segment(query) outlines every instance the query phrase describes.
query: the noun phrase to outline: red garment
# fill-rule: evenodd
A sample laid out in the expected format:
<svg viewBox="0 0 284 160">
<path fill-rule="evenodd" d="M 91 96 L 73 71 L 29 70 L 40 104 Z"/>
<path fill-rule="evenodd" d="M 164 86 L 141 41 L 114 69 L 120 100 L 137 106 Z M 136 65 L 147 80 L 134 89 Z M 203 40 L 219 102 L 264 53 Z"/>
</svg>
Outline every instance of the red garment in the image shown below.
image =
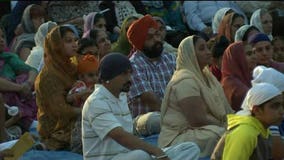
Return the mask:
<svg viewBox="0 0 284 160">
<path fill-rule="evenodd" d="M 211 72 L 214 76 L 215 76 L 218 81 L 221 82 L 222 75 L 221 71 L 217 66 L 212 64 L 212 66 L 211 64 L 209 68 Z"/>
<path fill-rule="evenodd" d="M 234 43 L 233 43 L 225 50 L 222 61 L 222 68 L 221 70 L 222 74 L 222 78 L 221 83 L 224 90 L 224 92 L 232 108 L 236 111 L 240 110 L 241 105 L 244 98 L 248 90 L 251 86 L 251 83 L 252 77 L 249 70 L 247 61 L 245 56 L 244 47 L 242 42 L 236 42 Z"/>
</svg>

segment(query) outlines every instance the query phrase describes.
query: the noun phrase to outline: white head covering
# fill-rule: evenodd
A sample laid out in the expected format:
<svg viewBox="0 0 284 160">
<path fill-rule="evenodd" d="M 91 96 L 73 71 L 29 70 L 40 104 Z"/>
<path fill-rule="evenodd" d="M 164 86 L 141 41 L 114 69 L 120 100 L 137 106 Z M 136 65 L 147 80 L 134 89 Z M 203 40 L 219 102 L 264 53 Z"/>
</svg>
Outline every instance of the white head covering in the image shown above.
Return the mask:
<svg viewBox="0 0 284 160">
<path fill-rule="evenodd" d="M 36 33 L 34 37 L 35 42 L 36 46 L 32 48 L 30 55 L 28 56 L 26 61 L 24 62 L 27 64 L 35 68 L 39 71 L 41 70 L 41 68 L 40 63 L 43 58 L 44 51 L 43 46 L 45 38 L 49 31 L 56 26 L 57 26 L 57 24 L 56 22 L 48 21 L 48 22 L 41 24 Z"/>
<path fill-rule="evenodd" d="M 243 38 L 248 29 L 252 26 L 250 25 L 245 25 L 241 26 L 236 32 L 235 35 L 234 39 L 235 38 L 234 42 L 242 41 Z"/>
<path fill-rule="evenodd" d="M 241 108 L 244 109 L 236 113 L 239 115 L 251 115 L 251 112 L 253 108 L 253 106 L 258 105 L 260 105 L 277 96 L 282 94 L 280 90 L 273 85 L 268 83 L 255 83 L 249 91 L 248 91 L 246 96 L 243 102 Z"/>
<path fill-rule="evenodd" d="M 281 92 L 284 92 L 284 74 L 278 71 L 273 68 L 269 68 L 264 66 L 257 66 L 253 71 L 253 77 L 252 84 L 261 83 L 263 82 L 272 84 L 273 85 L 278 88 Z"/>
<path fill-rule="evenodd" d="M 225 7 L 226 8 L 222 8 L 217 11 L 214 16 L 212 22 L 212 29 L 214 34 L 218 33 L 218 30 L 220 23 L 225 15 L 231 8 Z"/>
<path fill-rule="evenodd" d="M 264 33 L 264 31 L 262 26 L 260 14 L 261 13 L 261 9 L 259 9 L 255 11 L 252 15 L 250 21 L 250 25 L 252 25 L 258 28 L 260 32 Z M 268 33 L 270 34 L 265 33 L 265 34 L 269 35 L 268 36 L 271 41 L 273 38 L 272 33 Z"/>
</svg>

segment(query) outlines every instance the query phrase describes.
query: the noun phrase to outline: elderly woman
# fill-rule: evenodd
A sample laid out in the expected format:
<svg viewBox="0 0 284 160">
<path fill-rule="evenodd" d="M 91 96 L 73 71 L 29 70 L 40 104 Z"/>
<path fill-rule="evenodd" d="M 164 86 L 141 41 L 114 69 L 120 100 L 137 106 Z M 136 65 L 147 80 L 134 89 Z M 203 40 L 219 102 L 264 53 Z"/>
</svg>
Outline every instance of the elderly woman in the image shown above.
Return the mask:
<svg viewBox="0 0 284 160">
<path fill-rule="evenodd" d="M 191 141 L 197 144 L 201 151 L 201 157 L 205 157 L 210 155 L 219 139 L 225 130 L 226 124 L 226 115 L 233 112 L 225 96 L 222 88 L 220 84 L 214 76 L 209 70 L 208 66 L 211 62 L 212 55 L 207 46 L 205 40 L 194 35 L 195 36 L 190 36 L 184 39 L 179 46 L 178 51 L 176 70 L 171 80 L 168 84 L 165 92 L 165 96 L 162 103 L 161 112 L 161 130 L 158 142 L 159 146 L 162 147 L 170 146 L 176 144 L 186 141 Z"/>
<path fill-rule="evenodd" d="M 43 50 L 43 46 L 45 38 L 48 32 L 57 25 L 55 22 L 47 21 L 49 22 L 44 23 L 39 27 L 37 32 L 36 33 L 34 38 L 36 46 L 31 50 L 31 54 L 28 57 L 25 63 L 35 68 L 39 71 L 40 71 L 42 66 L 40 66 L 40 63 L 43 58 L 44 51 Z"/>
<path fill-rule="evenodd" d="M 74 107 L 67 103 L 66 96 L 69 90 L 70 90 L 76 79 L 76 66 L 71 63 L 70 57 L 75 56 L 77 49 L 76 37 L 73 30 L 69 27 L 65 26 L 57 26 L 50 31 L 45 39 L 44 50 L 45 56 L 44 58 L 45 64 L 37 78 L 35 84 L 36 94 L 38 109 L 38 132 L 43 143 L 51 150 L 70 149 L 71 130 L 73 129 L 76 119 L 81 113 L 81 109 Z"/>
<path fill-rule="evenodd" d="M 40 5 L 32 4 L 25 8 L 22 18 L 21 24 L 20 24 L 23 30 L 23 32 L 14 39 L 11 45 L 11 51 L 18 54 L 22 60 L 26 60 L 35 44 L 34 38 L 35 34 L 42 23 L 44 23 L 44 19 L 45 13 L 44 9 Z"/>
<path fill-rule="evenodd" d="M 273 25 L 273 21 L 272 17 L 269 12 L 265 9 L 259 9 L 257 10 L 256 11 L 255 10 L 250 19 L 250 25 L 252 25 L 258 28 L 261 33 L 267 34 L 270 40 L 273 40 L 272 31 Z"/>
</svg>

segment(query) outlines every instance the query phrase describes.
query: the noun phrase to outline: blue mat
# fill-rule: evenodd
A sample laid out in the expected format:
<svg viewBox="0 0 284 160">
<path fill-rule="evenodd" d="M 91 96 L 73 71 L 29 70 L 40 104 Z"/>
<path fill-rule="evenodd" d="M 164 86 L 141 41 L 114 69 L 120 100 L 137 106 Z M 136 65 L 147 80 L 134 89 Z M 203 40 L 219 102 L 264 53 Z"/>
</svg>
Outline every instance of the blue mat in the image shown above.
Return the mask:
<svg viewBox="0 0 284 160">
<path fill-rule="evenodd" d="M 19 159 L 22 160 L 83 160 L 83 156 L 79 154 L 74 153 L 66 151 L 43 151 L 35 150 L 31 150 L 27 152 Z"/>
</svg>

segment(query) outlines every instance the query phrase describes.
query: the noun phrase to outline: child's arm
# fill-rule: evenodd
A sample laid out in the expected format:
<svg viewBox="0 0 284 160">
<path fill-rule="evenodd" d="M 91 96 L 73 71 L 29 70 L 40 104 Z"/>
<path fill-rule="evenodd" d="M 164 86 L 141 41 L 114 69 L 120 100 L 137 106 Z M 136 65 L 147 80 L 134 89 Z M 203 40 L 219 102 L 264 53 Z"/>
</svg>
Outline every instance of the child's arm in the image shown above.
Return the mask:
<svg viewBox="0 0 284 160">
<path fill-rule="evenodd" d="M 67 102 L 69 103 L 73 103 L 80 100 L 81 99 L 85 101 L 88 96 L 92 93 L 92 90 L 90 89 L 86 89 L 84 90 L 80 91 L 82 92 L 77 92 L 72 94 L 68 94 L 67 97 Z"/>
</svg>

